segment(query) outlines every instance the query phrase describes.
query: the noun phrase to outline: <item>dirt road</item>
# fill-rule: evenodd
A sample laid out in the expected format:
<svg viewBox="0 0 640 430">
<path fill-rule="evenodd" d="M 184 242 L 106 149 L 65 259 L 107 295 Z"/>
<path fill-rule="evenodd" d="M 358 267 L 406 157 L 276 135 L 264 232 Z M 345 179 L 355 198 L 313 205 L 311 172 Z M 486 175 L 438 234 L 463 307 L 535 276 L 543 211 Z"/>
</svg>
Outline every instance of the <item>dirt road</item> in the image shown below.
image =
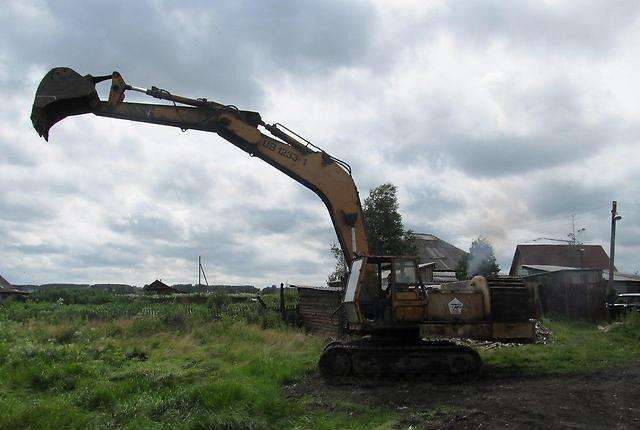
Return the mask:
<svg viewBox="0 0 640 430">
<path fill-rule="evenodd" d="M 317 374 L 289 388 L 289 394 L 293 396 L 310 395 L 317 406 L 329 409 L 343 409 L 345 402 L 376 407 L 392 408 L 403 417 L 399 428 L 428 429 L 464 429 L 468 428 L 509 429 L 640 429 L 640 363 L 628 369 L 581 375 L 527 378 L 492 376 L 491 369 L 486 369 L 480 379 L 462 386 L 443 383 L 434 384 L 403 382 L 378 382 L 367 386 L 349 385 L 333 386 L 325 384 Z"/>
</svg>

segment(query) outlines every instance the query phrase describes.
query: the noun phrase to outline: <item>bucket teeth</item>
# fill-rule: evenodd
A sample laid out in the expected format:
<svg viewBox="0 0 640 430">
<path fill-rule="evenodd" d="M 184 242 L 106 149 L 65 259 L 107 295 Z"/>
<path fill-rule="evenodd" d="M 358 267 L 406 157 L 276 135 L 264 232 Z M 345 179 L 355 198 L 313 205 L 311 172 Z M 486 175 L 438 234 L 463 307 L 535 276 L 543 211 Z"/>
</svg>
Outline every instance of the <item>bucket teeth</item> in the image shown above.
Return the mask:
<svg viewBox="0 0 640 430">
<path fill-rule="evenodd" d="M 34 127 L 38 134 L 48 140 L 50 128 L 56 123 L 69 116 L 82 114 L 91 112 L 95 104 L 99 99 L 95 89 L 95 85 L 89 77 L 83 77 L 72 69 L 60 66 L 49 71 L 42 80 L 37 90 L 31 114 L 31 119 Z"/>
</svg>

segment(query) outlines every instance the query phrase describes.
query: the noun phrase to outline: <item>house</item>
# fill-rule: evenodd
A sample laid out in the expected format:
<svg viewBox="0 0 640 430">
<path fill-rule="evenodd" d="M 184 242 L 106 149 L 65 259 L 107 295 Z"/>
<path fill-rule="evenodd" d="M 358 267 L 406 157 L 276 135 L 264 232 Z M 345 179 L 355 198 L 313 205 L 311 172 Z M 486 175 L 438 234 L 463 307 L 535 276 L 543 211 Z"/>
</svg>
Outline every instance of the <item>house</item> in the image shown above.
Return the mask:
<svg viewBox="0 0 640 430">
<path fill-rule="evenodd" d="M 467 253 L 464 251 L 432 234 L 414 233 L 416 241 L 420 263 L 428 263 L 435 262 L 434 271 L 455 271 L 458 263 Z"/>
<path fill-rule="evenodd" d="M 601 245 L 517 245 L 514 255 L 509 274 L 511 276 L 522 276 L 522 269 L 523 265 L 537 265 L 578 268 L 591 269 L 608 270 L 609 266 L 609 258 Z"/>
<path fill-rule="evenodd" d="M 10 283 L 4 278 L 0 275 L 0 288 L 10 288 L 12 287 Z"/>
<path fill-rule="evenodd" d="M 4 278 L 0 274 L 0 302 L 8 298 L 21 299 L 26 298 L 30 293 L 22 291 L 16 289 Z"/>
<path fill-rule="evenodd" d="M 150 284 L 143 287 L 143 291 L 148 294 L 174 294 L 181 293 L 183 292 L 175 288 L 169 286 L 160 281 L 161 280 L 156 279 L 155 281 Z"/>
</svg>

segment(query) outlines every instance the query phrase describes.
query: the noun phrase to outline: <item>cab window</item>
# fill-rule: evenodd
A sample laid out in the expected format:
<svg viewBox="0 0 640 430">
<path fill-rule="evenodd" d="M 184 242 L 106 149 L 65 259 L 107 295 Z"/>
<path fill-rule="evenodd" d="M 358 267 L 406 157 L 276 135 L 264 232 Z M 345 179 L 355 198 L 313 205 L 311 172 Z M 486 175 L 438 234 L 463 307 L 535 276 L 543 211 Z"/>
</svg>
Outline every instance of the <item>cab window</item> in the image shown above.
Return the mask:
<svg viewBox="0 0 640 430">
<path fill-rule="evenodd" d="M 396 260 L 395 265 L 395 282 L 399 284 L 415 284 L 418 282 L 416 278 L 416 271 L 415 262 L 412 260 Z"/>
</svg>

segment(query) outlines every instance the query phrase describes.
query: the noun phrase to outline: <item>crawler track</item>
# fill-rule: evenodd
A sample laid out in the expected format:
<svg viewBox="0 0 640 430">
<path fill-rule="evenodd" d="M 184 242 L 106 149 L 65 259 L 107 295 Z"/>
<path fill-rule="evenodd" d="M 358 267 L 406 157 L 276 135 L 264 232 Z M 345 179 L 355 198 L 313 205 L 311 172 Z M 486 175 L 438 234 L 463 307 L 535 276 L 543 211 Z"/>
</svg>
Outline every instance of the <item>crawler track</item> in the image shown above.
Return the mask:
<svg viewBox="0 0 640 430">
<path fill-rule="evenodd" d="M 403 344 L 381 341 L 366 340 L 346 343 L 338 342 L 333 342 L 326 346 L 319 362 L 320 373 L 326 381 L 336 384 L 354 382 L 371 378 L 404 377 L 413 379 L 444 378 L 456 380 L 467 380 L 476 377 L 480 370 L 482 362 L 477 352 L 468 347 L 444 341 L 422 341 Z"/>
</svg>

